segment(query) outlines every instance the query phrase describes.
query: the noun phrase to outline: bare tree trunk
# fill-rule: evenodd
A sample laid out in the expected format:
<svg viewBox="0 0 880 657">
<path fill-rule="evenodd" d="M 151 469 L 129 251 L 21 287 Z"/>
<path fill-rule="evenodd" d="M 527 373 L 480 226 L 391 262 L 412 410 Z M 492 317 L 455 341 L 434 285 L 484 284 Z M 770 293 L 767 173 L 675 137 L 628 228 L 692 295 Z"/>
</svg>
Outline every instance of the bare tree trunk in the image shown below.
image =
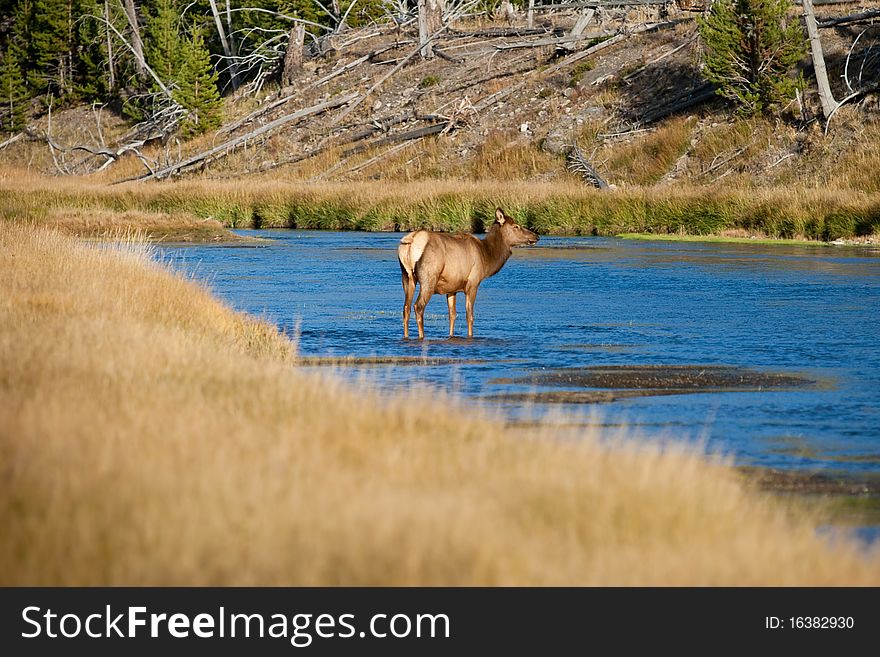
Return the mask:
<svg viewBox="0 0 880 657">
<path fill-rule="evenodd" d="M 802 0 L 803 11 L 811 48 L 812 57 L 820 100 L 826 122 L 837 107 L 838 103 L 834 98 L 829 84 L 821 42 L 814 12 L 812 0 Z"/>
<path fill-rule="evenodd" d="M 225 56 L 229 62 L 230 80 L 233 90 L 236 91 L 239 85 L 237 71 L 237 66 L 234 60 L 234 53 L 226 36 L 221 17 L 215 0 L 209 0 L 210 7 Z"/>
<path fill-rule="evenodd" d="M 282 85 L 288 86 L 292 84 L 296 75 L 302 64 L 305 33 L 305 27 L 303 23 L 298 23 L 290 30 L 288 45 L 284 61 L 282 76 Z"/>
<path fill-rule="evenodd" d="M 532 29 L 534 22 L 534 0 L 529 0 L 527 16 L 527 25 L 528 29 Z"/>
<path fill-rule="evenodd" d="M 233 25 L 232 21 L 231 0 L 226 0 L 225 6 L 226 12 L 226 16 L 228 36 L 230 41 L 234 49 L 233 36 Z"/>
<path fill-rule="evenodd" d="M 111 32 L 108 26 L 107 31 L 107 46 L 109 85 L 109 89 L 112 91 L 115 87 L 115 70 L 113 56 Z M 109 0 L 105 0 L 104 9 L 104 13 L 105 21 L 109 24 L 110 20 L 109 5 Z"/>
<path fill-rule="evenodd" d="M 579 15 L 571 31 L 568 36 L 573 37 L 578 37 L 582 35 L 587 25 L 592 19 L 595 14 L 596 9 L 588 9 Z M 577 49 L 578 41 L 573 41 L 563 45 L 563 48 L 572 51 Z"/>
<path fill-rule="evenodd" d="M 135 64 L 138 75 L 143 77 L 146 72 L 142 38 L 141 38 L 137 15 L 133 0 L 121 0 L 127 18 L 132 31 L 131 43 L 131 47 L 135 55 Z"/>
<path fill-rule="evenodd" d="M 430 37 L 438 31 L 442 26 L 444 4 L 443 0 L 418 0 L 418 12 L 419 42 L 422 46 L 421 55 L 424 59 L 429 59 L 433 57 L 433 47 L 429 41 Z"/>
</svg>

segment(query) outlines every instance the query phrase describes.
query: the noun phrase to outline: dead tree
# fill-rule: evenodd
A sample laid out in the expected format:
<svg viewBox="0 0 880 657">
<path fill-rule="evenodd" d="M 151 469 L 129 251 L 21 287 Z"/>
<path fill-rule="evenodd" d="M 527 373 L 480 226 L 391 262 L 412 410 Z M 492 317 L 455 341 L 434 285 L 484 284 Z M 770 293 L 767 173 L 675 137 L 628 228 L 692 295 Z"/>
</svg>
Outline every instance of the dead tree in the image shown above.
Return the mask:
<svg viewBox="0 0 880 657">
<path fill-rule="evenodd" d="M 108 80 L 109 88 L 111 91 L 115 89 L 116 85 L 115 78 L 115 70 L 111 31 L 107 28 L 106 35 L 107 39 L 106 43 L 107 51 L 108 73 Z M 104 19 L 109 25 L 110 19 L 109 0 L 105 0 L 104 5 Z"/>
<path fill-rule="evenodd" d="M 142 78 L 146 72 L 143 45 L 135 6 L 133 0 L 122 0 L 122 4 L 132 33 L 130 46 L 135 56 L 135 65 L 138 73 Z"/>
<path fill-rule="evenodd" d="M 418 18 L 420 53 L 422 58 L 429 59 L 433 57 L 433 48 L 429 38 L 438 32 L 441 28 L 443 24 L 444 0 L 418 0 Z"/>
<path fill-rule="evenodd" d="M 209 0 L 210 8 L 214 19 L 218 34 L 226 59 L 230 62 L 229 66 L 230 80 L 233 91 L 237 90 L 239 85 L 236 60 L 232 41 L 233 36 L 230 32 L 228 39 L 224 29 L 221 17 L 215 0 Z M 229 8 L 227 0 L 227 9 Z"/>
<path fill-rule="evenodd" d="M 838 105 L 833 96 L 828 79 L 824 56 L 813 6 L 813 0 L 803 0 L 802 4 L 804 17 L 808 34 L 818 91 L 824 117 L 827 122 L 836 109 Z"/>
<path fill-rule="evenodd" d="M 305 26 L 298 22 L 290 31 L 287 49 L 284 60 L 282 76 L 282 85 L 291 85 L 302 65 L 305 34 Z"/>
</svg>

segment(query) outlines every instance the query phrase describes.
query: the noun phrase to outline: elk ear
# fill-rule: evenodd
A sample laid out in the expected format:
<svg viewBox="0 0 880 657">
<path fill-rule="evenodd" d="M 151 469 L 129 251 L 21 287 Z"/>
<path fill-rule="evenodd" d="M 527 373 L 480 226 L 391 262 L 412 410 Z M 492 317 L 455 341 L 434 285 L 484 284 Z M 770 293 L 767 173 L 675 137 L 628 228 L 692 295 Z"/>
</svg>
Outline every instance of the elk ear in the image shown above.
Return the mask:
<svg viewBox="0 0 880 657">
<path fill-rule="evenodd" d="M 495 212 L 496 222 L 503 225 L 506 221 L 506 217 L 502 209 L 498 207 Z"/>
</svg>

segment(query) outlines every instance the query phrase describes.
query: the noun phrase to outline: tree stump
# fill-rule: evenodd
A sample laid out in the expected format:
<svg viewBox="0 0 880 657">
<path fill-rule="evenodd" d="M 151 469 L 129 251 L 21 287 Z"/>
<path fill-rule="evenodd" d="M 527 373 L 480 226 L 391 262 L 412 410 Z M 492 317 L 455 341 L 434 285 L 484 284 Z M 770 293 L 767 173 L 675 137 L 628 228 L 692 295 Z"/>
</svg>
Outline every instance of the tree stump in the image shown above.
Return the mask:
<svg viewBox="0 0 880 657">
<path fill-rule="evenodd" d="M 282 75 L 282 84 L 287 86 L 292 84 L 302 66 L 305 35 L 305 26 L 301 23 L 297 23 L 291 30 L 289 36 L 289 41 L 284 60 Z"/>
</svg>

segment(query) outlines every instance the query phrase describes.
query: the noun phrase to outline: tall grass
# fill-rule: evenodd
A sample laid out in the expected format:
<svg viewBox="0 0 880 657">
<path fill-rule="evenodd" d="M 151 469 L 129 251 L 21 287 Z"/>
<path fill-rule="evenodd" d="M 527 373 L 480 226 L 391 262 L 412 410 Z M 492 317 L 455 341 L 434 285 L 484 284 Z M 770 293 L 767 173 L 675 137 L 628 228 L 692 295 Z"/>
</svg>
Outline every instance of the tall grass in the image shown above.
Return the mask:
<svg viewBox="0 0 880 657">
<path fill-rule="evenodd" d="M 609 148 L 610 156 L 605 165 L 612 180 L 635 185 L 652 185 L 658 182 L 672 169 L 679 157 L 688 150 L 690 138 L 690 131 L 692 120 L 677 118 L 667 122 L 644 138 L 632 143 Z"/>
<path fill-rule="evenodd" d="M 476 230 L 490 222 L 498 204 L 542 234 L 611 235 L 622 233 L 684 233 L 702 235 L 738 230 L 769 237 L 825 240 L 871 234 L 880 231 L 880 195 L 848 191 L 788 189 L 713 190 L 699 187 L 669 189 L 652 187 L 602 191 L 587 188 L 579 182 L 534 183 L 515 180 L 490 182 L 468 181 L 425 181 L 395 184 L 363 182 L 306 184 L 253 180 L 246 184 L 217 181 L 194 181 L 107 186 L 76 181 L 54 181 L 50 187 L 44 178 L 21 176 L 0 178 L 0 219 L 11 221 L 29 220 L 46 225 L 65 227 L 71 232 L 86 232 L 107 210 L 129 217 L 126 225 L 149 229 L 150 222 L 203 221 L 211 231 L 223 226 L 237 228 L 314 228 L 344 230 L 411 230 L 424 227 L 449 231 Z"/>
<path fill-rule="evenodd" d="M 11 223 L 0 234 L 0 409 L 0 584 L 355 585 L 587 584 L 878 585 L 880 562 L 847 543 L 817 538 L 813 520 L 747 488 L 728 467 L 680 449 L 641 446 L 629 441 L 602 443 L 589 431 L 566 438 L 540 432 L 514 433 L 492 418 L 446 400 L 413 394 L 390 398 L 352 390 L 335 381 L 297 372 L 292 345 L 270 326 L 225 308 L 200 287 L 137 255 L 84 245 L 55 233 Z"/>
</svg>

